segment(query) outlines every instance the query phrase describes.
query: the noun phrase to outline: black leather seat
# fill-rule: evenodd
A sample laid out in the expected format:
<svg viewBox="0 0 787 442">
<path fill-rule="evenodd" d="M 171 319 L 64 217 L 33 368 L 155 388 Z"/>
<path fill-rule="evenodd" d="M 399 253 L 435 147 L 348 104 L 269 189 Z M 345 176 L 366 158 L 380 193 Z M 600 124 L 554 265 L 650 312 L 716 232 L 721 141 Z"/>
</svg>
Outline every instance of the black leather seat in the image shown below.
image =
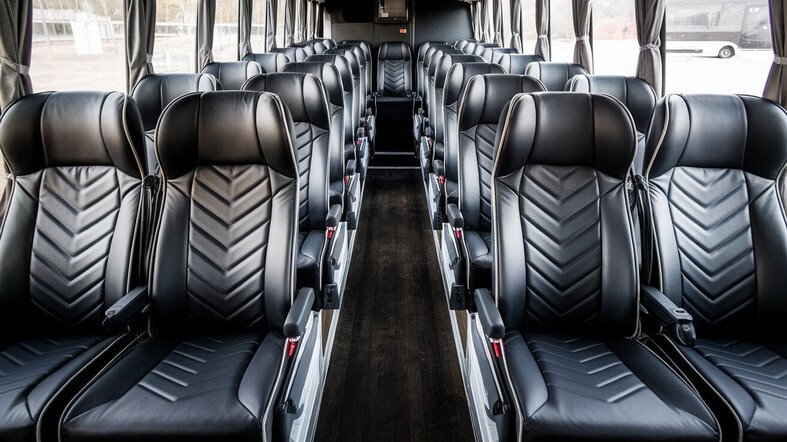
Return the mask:
<svg viewBox="0 0 787 442">
<path fill-rule="evenodd" d="M 306 57 L 313 55 L 315 55 L 315 51 L 311 43 L 307 41 L 303 41 L 305 42 L 297 42 L 292 44 L 291 47 L 301 48 L 305 51 Z"/>
<path fill-rule="evenodd" d="M 679 345 L 673 336 L 661 341 L 671 354 L 692 377 L 709 402 L 718 404 L 716 411 L 730 440 L 785 440 L 787 436 L 787 339 L 784 322 L 787 317 L 787 286 L 784 275 L 787 264 L 787 223 L 783 185 L 787 163 L 787 114 L 779 105 L 759 97 L 726 95 L 669 95 L 656 106 L 647 142 L 646 173 L 655 239 L 653 285 L 675 304 L 691 314 L 697 337 L 694 348 Z"/>
<path fill-rule="evenodd" d="M 377 90 L 374 97 L 376 116 L 381 123 L 378 129 L 380 136 L 378 149 L 382 151 L 401 151 L 404 146 L 404 151 L 412 151 L 413 123 L 414 115 L 418 106 L 418 101 L 413 91 L 412 77 L 411 48 L 404 42 L 386 42 L 381 45 L 378 52 L 377 71 Z"/>
<path fill-rule="evenodd" d="M 518 95 L 503 112 L 502 129 L 493 175 L 495 242 L 497 246 L 494 289 L 500 316 L 489 291 L 476 292 L 478 312 L 493 320 L 480 319 L 487 337 L 503 341 L 491 343 L 505 358 L 517 413 L 517 432 L 523 440 L 719 440 L 719 430 L 712 414 L 690 386 L 642 343 L 630 338 L 638 334 L 639 282 L 633 229 L 628 207 L 626 181 L 636 148 L 636 134 L 629 114 L 618 101 L 608 96 L 570 93 L 543 93 Z"/>
<path fill-rule="evenodd" d="M 304 61 L 308 56 L 304 48 L 300 47 L 286 47 L 284 48 L 277 48 L 271 49 L 270 53 L 279 53 L 284 54 L 287 58 L 289 62 L 300 62 Z"/>
<path fill-rule="evenodd" d="M 435 91 L 435 78 L 438 66 L 440 65 L 440 59 L 446 55 L 463 55 L 461 51 L 452 48 L 446 49 L 437 48 L 425 61 L 426 71 L 426 83 L 428 102 L 428 108 L 429 124 L 436 137 L 436 125 L 434 119 L 439 110 Z M 436 47 L 432 47 L 427 53 L 431 52 Z"/>
<path fill-rule="evenodd" d="M 464 40 L 459 40 L 455 42 L 453 46 L 457 49 L 461 50 L 465 50 L 464 49 L 466 45 L 471 42 L 475 43 L 475 39 L 462 39 Z"/>
<path fill-rule="evenodd" d="M 313 39 L 315 40 L 310 40 L 311 45 L 315 53 L 315 55 L 319 55 L 325 52 L 328 48 L 324 41 L 321 39 Z"/>
<path fill-rule="evenodd" d="M 621 101 L 627 108 L 633 117 L 637 132 L 638 146 L 637 153 L 634 163 L 634 171 L 638 174 L 642 174 L 645 148 L 645 139 L 656 102 L 656 94 L 652 87 L 645 81 L 637 77 L 594 75 L 576 75 L 570 79 L 567 87 L 568 91 L 611 95 Z"/>
<path fill-rule="evenodd" d="M 366 112 L 366 103 L 367 97 L 371 95 L 371 78 L 369 73 L 371 69 L 371 62 L 367 58 L 363 49 L 359 46 L 351 44 L 340 44 L 333 50 L 340 49 L 349 50 L 353 52 L 357 61 L 359 67 L 360 83 L 361 84 L 362 110 Z"/>
<path fill-rule="evenodd" d="M 542 62 L 543 60 L 540 56 L 536 55 L 515 54 L 503 53 L 493 53 L 493 62 L 501 65 L 507 72 L 511 74 L 524 75 L 528 64 L 535 62 Z"/>
<path fill-rule="evenodd" d="M 422 95 L 423 107 L 428 111 L 430 95 L 429 93 L 428 66 L 434 53 L 439 50 L 449 50 L 454 48 L 452 46 L 445 44 L 433 44 L 425 51 L 423 61 L 421 65 L 422 69 Z"/>
<path fill-rule="evenodd" d="M 350 67 L 353 84 L 353 119 L 356 130 L 360 125 L 360 120 L 365 113 L 365 95 L 364 91 L 365 85 L 362 76 L 361 65 L 355 52 L 351 48 L 347 47 L 341 48 L 337 47 L 326 51 L 325 55 L 336 55 L 343 56 L 347 61 Z"/>
<path fill-rule="evenodd" d="M 401 42 L 385 42 L 380 47 L 378 52 L 377 71 L 377 94 L 381 97 L 403 97 L 412 98 L 412 76 L 411 52 L 408 44 Z"/>
<path fill-rule="evenodd" d="M 295 335 L 303 335 L 315 294 L 308 288 L 294 294 L 298 204 L 298 171 L 291 140 L 296 137 L 280 100 L 275 95 L 248 91 L 190 94 L 172 102 L 160 119 L 156 146 L 164 179 L 163 202 L 152 255 L 150 285 L 152 335 L 113 364 L 71 403 L 63 415 L 61 427 L 62 440 L 217 440 L 254 441 L 287 438 L 287 416 L 277 398 L 291 372 L 281 373 L 287 358 L 303 356 L 308 343 L 299 340 L 293 356 L 288 354 Z M 298 405 L 302 393 L 295 389 L 291 398 Z"/>
<path fill-rule="evenodd" d="M 576 75 L 588 75 L 588 73 L 582 65 L 572 63 L 550 62 L 532 62 L 526 65 L 525 74 L 539 80 L 544 84 L 548 91 L 561 91 L 568 90 L 568 83 L 571 78 Z"/>
<path fill-rule="evenodd" d="M 321 290 L 321 277 L 322 253 L 326 238 L 328 213 L 332 203 L 339 205 L 338 216 L 343 214 L 341 208 L 342 200 L 331 202 L 329 198 L 329 184 L 343 185 L 343 175 L 339 175 L 337 180 L 331 181 L 331 170 L 340 173 L 344 168 L 344 157 L 342 144 L 331 145 L 331 128 L 342 134 L 343 129 L 331 111 L 327 92 L 319 78 L 315 74 L 288 72 L 261 75 L 251 78 L 242 89 L 275 93 L 287 107 L 294 124 L 295 138 L 291 141 L 297 155 L 300 185 L 300 200 L 298 226 L 297 287 L 312 287 L 318 294 Z"/>
<path fill-rule="evenodd" d="M 284 65 L 290 61 L 287 56 L 281 53 L 250 53 L 243 57 L 243 61 L 252 61 L 258 63 L 262 69 L 262 73 L 271 73 L 280 72 Z"/>
<path fill-rule="evenodd" d="M 144 222 L 140 214 L 145 160 L 144 135 L 139 115 L 133 100 L 121 93 L 75 92 L 48 92 L 26 96 L 9 105 L 0 120 L 0 147 L 10 173 L 12 188 L 0 238 L 0 283 L 2 290 L 0 301 L 0 437 L 3 441 L 35 441 L 37 422 L 53 397 L 78 374 L 91 376 L 129 341 L 106 333 L 102 325 L 106 309 L 140 283 L 139 229 Z"/>
<path fill-rule="evenodd" d="M 359 47 L 363 52 L 365 61 L 366 83 L 366 94 L 371 95 L 374 89 L 373 84 L 373 62 L 371 47 L 366 41 L 356 40 L 345 40 L 340 43 L 343 45 L 350 45 Z"/>
<path fill-rule="evenodd" d="M 521 93 L 545 91 L 544 87 L 539 81 L 527 76 L 504 74 L 492 74 L 472 77 L 466 85 L 463 101 L 460 106 L 457 128 L 458 137 L 457 164 L 459 191 L 459 208 L 464 219 L 463 243 L 467 254 L 465 269 L 469 290 L 491 286 L 491 274 L 493 257 L 492 232 L 492 183 L 493 161 L 495 157 L 495 141 L 498 135 L 498 123 L 504 107 L 514 96 Z"/>
<path fill-rule="evenodd" d="M 499 45 L 495 43 L 477 43 L 474 47 L 472 53 L 473 55 L 482 56 L 483 56 L 484 51 L 489 48 L 499 48 Z"/>
<path fill-rule="evenodd" d="M 485 62 L 489 63 L 493 63 L 496 58 L 503 54 L 518 54 L 517 50 L 513 48 L 487 47 L 486 47 L 481 55 Z"/>
<path fill-rule="evenodd" d="M 157 173 L 158 167 L 154 146 L 155 138 L 155 130 L 158 119 L 166 106 L 175 99 L 190 92 L 206 92 L 218 90 L 215 76 L 208 74 L 153 74 L 145 77 L 137 83 L 131 93 L 132 98 L 136 101 L 142 120 L 143 127 L 145 131 L 146 151 L 146 173 L 149 175 Z"/>
<path fill-rule="evenodd" d="M 424 61 L 427 50 L 433 46 L 439 45 L 447 47 L 448 43 L 444 41 L 428 41 L 420 44 L 416 59 L 416 91 L 420 97 L 425 97 L 424 86 Z"/>
<path fill-rule="evenodd" d="M 457 49 L 460 49 L 463 53 L 473 55 L 475 49 L 478 44 L 477 42 L 473 41 L 467 41 L 461 48 L 457 47 Z"/>
<path fill-rule="evenodd" d="M 253 61 L 240 61 L 236 62 L 216 62 L 208 64 L 203 69 L 201 73 L 210 74 L 217 78 L 218 82 L 218 88 L 224 90 L 239 90 L 248 79 L 263 72 L 261 66 L 257 63 Z"/>
</svg>

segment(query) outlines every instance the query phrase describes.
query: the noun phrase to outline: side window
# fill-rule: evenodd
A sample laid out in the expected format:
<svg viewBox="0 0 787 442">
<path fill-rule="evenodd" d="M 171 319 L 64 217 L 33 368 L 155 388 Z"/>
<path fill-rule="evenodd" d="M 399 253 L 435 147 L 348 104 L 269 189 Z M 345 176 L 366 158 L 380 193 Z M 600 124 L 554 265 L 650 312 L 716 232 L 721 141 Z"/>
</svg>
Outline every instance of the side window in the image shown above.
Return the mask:
<svg viewBox="0 0 787 442">
<path fill-rule="evenodd" d="M 551 31 L 551 39 L 552 61 L 559 62 L 572 62 L 575 43 L 576 39 L 574 34 L 573 25 L 573 13 L 571 4 L 571 0 L 550 0 L 550 7 Z"/>
<path fill-rule="evenodd" d="M 238 40 L 239 4 L 238 0 L 216 0 L 216 13 L 214 27 L 213 44 L 212 48 L 214 61 L 233 61 L 237 60 Z"/>
<path fill-rule="evenodd" d="M 196 67 L 196 28 L 198 8 L 198 0 L 158 0 L 156 11 L 156 24 L 155 41 L 153 55 L 153 64 L 155 72 L 161 73 L 188 72 L 194 72 Z"/>
<path fill-rule="evenodd" d="M 639 49 L 636 32 L 635 3 L 630 0 L 598 0 L 593 3 L 592 19 L 593 41 L 594 73 L 598 74 L 635 76 Z"/>
<path fill-rule="evenodd" d="M 250 42 L 252 49 L 255 53 L 260 53 L 265 52 L 265 36 L 266 14 L 266 2 L 263 0 L 254 0 L 252 7 L 252 25 Z"/>
<path fill-rule="evenodd" d="M 536 16 L 535 5 L 535 0 L 522 1 L 522 38 L 523 48 L 522 52 L 525 54 L 532 54 L 534 51 L 538 36 L 535 25 Z"/>
</svg>

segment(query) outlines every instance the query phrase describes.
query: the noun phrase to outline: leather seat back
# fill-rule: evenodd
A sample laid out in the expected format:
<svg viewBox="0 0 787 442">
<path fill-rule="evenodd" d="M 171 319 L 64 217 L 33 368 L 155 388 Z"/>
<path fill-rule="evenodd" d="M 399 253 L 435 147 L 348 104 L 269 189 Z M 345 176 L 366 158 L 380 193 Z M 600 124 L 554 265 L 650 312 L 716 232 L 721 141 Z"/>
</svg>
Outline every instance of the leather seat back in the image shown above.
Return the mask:
<svg viewBox="0 0 787 442">
<path fill-rule="evenodd" d="M 478 75 L 491 74 L 505 74 L 504 70 L 499 65 L 481 62 L 456 62 L 448 71 L 443 92 L 444 100 L 443 104 L 444 154 L 444 170 L 445 178 L 455 183 L 458 181 L 458 112 L 467 85 L 470 79 Z M 465 56 L 474 58 L 477 56 Z"/>
<path fill-rule="evenodd" d="M 280 72 L 284 65 L 290 61 L 287 56 L 281 53 L 250 53 L 243 57 L 243 61 L 253 61 L 258 63 L 262 69 L 262 73 L 269 73 Z"/>
<path fill-rule="evenodd" d="M 495 43 L 479 43 L 474 46 L 472 54 L 474 55 L 483 56 L 484 51 L 488 48 L 499 48 L 499 45 Z"/>
<path fill-rule="evenodd" d="M 468 54 L 473 55 L 476 47 L 478 43 L 473 41 L 469 41 L 461 48 L 457 48 L 460 49 L 465 53 Z"/>
<path fill-rule="evenodd" d="M 491 63 L 502 54 L 518 54 L 517 50 L 513 48 L 487 47 L 486 47 L 481 55 L 485 62 Z"/>
<path fill-rule="evenodd" d="M 342 48 L 337 47 L 329 50 L 324 54 L 331 55 L 336 55 L 343 56 L 347 61 L 350 67 L 353 83 L 353 102 L 352 106 L 353 112 L 353 123 L 355 128 L 359 128 L 361 115 L 363 111 L 362 107 L 365 103 L 364 85 L 363 78 L 363 72 L 360 67 L 361 66 L 355 52 L 350 48 L 346 47 Z"/>
<path fill-rule="evenodd" d="M 759 97 L 727 95 L 669 95 L 656 106 L 647 142 L 646 169 L 654 231 L 656 235 L 654 285 L 693 316 L 698 333 L 708 337 L 723 335 L 741 338 L 745 333 L 776 339 L 785 337 L 784 320 L 787 315 L 787 287 L 784 276 L 787 265 L 787 220 L 785 216 L 785 171 L 787 164 L 787 113 L 777 104 Z"/>
<path fill-rule="evenodd" d="M 417 92 L 420 97 L 424 97 L 424 68 L 423 70 L 424 61 L 427 50 L 433 46 L 437 45 L 448 46 L 447 42 L 443 41 L 428 41 L 421 44 L 417 53 L 416 66 L 416 72 Z"/>
<path fill-rule="evenodd" d="M 435 44 L 426 49 L 424 54 L 424 58 L 422 64 L 422 76 L 423 80 L 422 89 L 422 95 L 423 100 L 427 108 L 429 105 L 429 101 L 430 97 L 428 83 L 428 73 L 429 63 L 434 53 L 439 50 L 446 50 L 453 49 L 450 45 L 444 44 Z"/>
<path fill-rule="evenodd" d="M 154 328 L 169 333 L 249 331 L 253 330 L 281 332 L 294 294 L 294 283 L 299 200 L 297 163 L 292 145 L 295 134 L 282 102 L 275 94 L 248 91 L 189 94 L 176 100 L 165 111 L 158 124 L 157 147 L 164 180 L 162 209 L 155 238 L 150 284 L 152 302 L 151 317 Z"/>
<path fill-rule="evenodd" d="M 471 42 L 476 42 L 472 39 L 462 39 L 464 40 L 459 40 L 454 43 L 453 47 L 460 50 L 464 50 L 465 47 Z"/>
<path fill-rule="evenodd" d="M 0 300 L 0 329 L 5 337 L 29 334 L 66 333 L 103 333 L 102 322 L 107 308 L 140 283 L 142 268 L 140 231 L 143 227 L 141 216 L 145 153 L 143 125 L 134 101 L 119 92 L 46 92 L 23 97 L 8 106 L 0 119 L 0 145 L 6 166 L 12 175 L 10 196 L 0 238 L 0 282 L 2 289 Z"/>
<path fill-rule="evenodd" d="M 369 73 L 372 65 L 368 61 L 364 52 L 359 46 L 347 44 L 341 44 L 335 49 L 340 49 L 351 50 L 355 56 L 357 60 L 360 72 L 361 96 L 363 98 L 371 93 L 370 85 L 371 85 Z M 363 101 L 365 104 L 365 99 Z"/>
<path fill-rule="evenodd" d="M 226 90 L 239 90 L 248 79 L 263 72 L 262 68 L 258 63 L 251 61 L 240 61 L 236 62 L 216 62 L 206 65 L 201 73 L 210 74 L 217 78 L 219 89 Z"/>
<path fill-rule="evenodd" d="M 313 49 L 315 53 L 315 55 L 319 55 L 325 52 L 328 48 L 325 43 L 321 40 L 319 39 L 315 39 L 317 40 L 311 40 L 310 42 Z"/>
<path fill-rule="evenodd" d="M 536 55 L 515 54 L 505 53 L 493 53 L 493 62 L 501 65 L 507 72 L 511 74 L 524 75 L 528 64 L 535 62 L 542 62 L 543 60 L 540 56 Z"/>
<path fill-rule="evenodd" d="M 427 71 L 426 72 L 426 82 L 430 117 L 437 109 L 435 90 L 435 80 L 437 69 L 443 56 L 448 54 L 455 55 L 462 55 L 461 51 L 454 49 L 438 49 L 431 54 L 430 58 L 426 60 Z M 432 122 L 432 126 L 434 129 L 434 122 Z"/>
<path fill-rule="evenodd" d="M 499 129 L 498 125 L 503 108 L 516 94 L 544 91 L 543 85 L 532 77 L 506 74 L 492 74 L 472 77 L 468 83 L 458 112 L 458 169 L 460 201 L 459 205 L 465 220 L 465 227 L 471 230 L 487 232 L 491 231 L 492 207 L 492 182 L 491 177 L 496 150 L 495 142 Z"/>
<path fill-rule="evenodd" d="M 307 57 L 311 55 L 315 55 L 315 52 L 313 47 L 310 42 L 298 42 L 292 44 L 291 47 L 299 48 L 303 49 L 306 56 Z"/>
<path fill-rule="evenodd" d="M 437 63 L 434 80 L 434 94 L 433 96 L 435 105 L 430 110 L 429 116 L 435 133 L 435 141 L 441 143 L 444 141 L 444 100 L 443 93 L 447 75 L 450 68 L 456 63 L 484 62 L 482 58 L 474 55 L 458 54 L 445 54 Z"/>
<path fill-rule="evenodd" d="M 412 93 L 412 82 L 411 78 L 412 72 L 410 47 L 406 43 L 400 42 L 386 42 L 381 45 L 378 52 L 377 81 L 377 93 L 382 96 L 403 97 L 409 97 Z"/>
<path fill-rule="evenodd" d="M 309 61 L 298 63 L 291 63 L 285 66 L 283 72 L 304 73 L 313 74 L 320 79 L 327 93 L 331 118 L 331 156 L 345 159 L 340 165 L 333 161 L 331 162 L 330 177 L 332 182 L 344 179 L 346 162 L 354 156 L 354 129 L 352 125 L 352 90 L 348 93 L 342 86 L 342 75 L 336 65 L 323 61 Z M 339 56 L 316 55 L 309 58 L 328 57 L 335 57 L 345 62 L 344 58 Z M 352 156 L 348 156 L 348 149 Z"/>
<path fill-rule="evenodd" d="M 159 117 L 167 105 L 176 98 L 190 92 L 204 92 L 217 90 L 217 82 L 215 76 L 208 74 L 151 74 L 140 80 L 131 92 L 131 96 L 135 100 L 141 116 L 143 127 L 146 133 L 146 174 L 155 174 L 158 166 L 156 159 L 154 146 L 155 128 Z"/>
<path fill-rule="evenodd" d="M 363 52 L 365 61 L 366 83 L 366 94 L 371 95 L 373 91 L 373 58 L 371 48 L 367 42 L 359 40 L 346 40 L 342 41 L 342 45 L 351 45 L 359 47 Z"/>
<path fill-rule="evenodd" d="M 335 152 L 331 151 L 330 134 L 332 118 L 327 93 L 320 79 L 315 74 L 287 72 L 283 73 L 264 74 L 252 78 L 244 86 L 244 90 L 270 92 L 277 95 L 285 105 L 293 122 L 295 136 L 292 140 L 298 163 L 300 188 L 299 229 L 302 232 L 313 230 L 324 230 L 329 207 L 330 170 L 343 170 L 343 152 L 339 150 Z"/>
<path fill-rule="evenodd" d="M 636 148 L 636 135 L 630 115 L 618 101 L 608 96 L 559 92 L 517 95 L 504 110 L 493 172 L 494 188 L 494 291 L 507 330 L 560 333 L 565 332 L 598 335 L 634 336 L 638 328 L 638 298 L 639 282 L 632 219 L 629 211 L 626 181 Z"/>
<path fill-rule="evenodd" d="M 572 63 L 550 62 L 532 62 L 526 65 L 525 74 L 541 81 L 546 87 L 548 91 L 562 91 L 567 90 L 569 80 L 576 75 L 588 75 L 588 73 L 582 65 Z"/>
<path fill-rule="evenodd" d="M 275 48 L 271 49 L 270 53 L 279 53 L 284 54 L 287 58 L 289 62 L 300 62 L 305 61 L 308 55 L 304 49 L 300 47 L 287 47 L 285 48 Z"/>
</svg>

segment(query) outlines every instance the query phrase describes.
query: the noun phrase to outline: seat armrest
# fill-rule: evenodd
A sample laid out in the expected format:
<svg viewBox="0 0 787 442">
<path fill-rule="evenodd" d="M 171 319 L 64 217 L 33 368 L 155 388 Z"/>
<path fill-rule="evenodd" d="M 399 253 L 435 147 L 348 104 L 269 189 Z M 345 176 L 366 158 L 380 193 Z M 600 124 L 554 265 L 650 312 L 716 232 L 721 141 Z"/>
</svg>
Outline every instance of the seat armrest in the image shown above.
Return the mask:
<svg viewBox="0 0 787 442">
<path fill-rule="evenodd" d="M 475 304 L 477 309 L 479 319 L 484 332 L 490 339 L 503 339 L 505 336 L 505 327 L 501 316 L 491 295 L 491 291 L 487 289 L 476 289 L 474 295 Z"/>
<path fill-rule="evenodd" d="M 286 318 L 283 329 L 285 337 L 294 339 L 299 338 L 305 333 L 306 327 L 315 299 L 315 294 L 313 288 L 300 288 L 294 301 Z"/>
<path fill-rule="evenodd" d="M 339 204 L 333 204 L 330 208 L 326 217 L 326 227 L 337 227 L 341 219 L 342 215 L 342 206 Z"/>
<path fill-rule="evenodd" d="M 356 170 L 356 160 L 352 159 L 353 160 L 348 160 L 348 161 L 345 167 L 347 176 L 351 176 L 355 174 Z"/>
<path fill-rule="evenodd" d="M 464 221 L 463 216 L 457 205 L 453 203 L 449 203 L 451 204 L 447 204 L 446 211 L 446 215 L 448 222 L 452 228 L 459 229 L 464 227 Z"/>
<path fill-rule="evenodd" d="M 148 287 L 145 285 L 134 288 L 106 310 L 105 315 L 105 325 L 110 326 L 125 326 L 145 312 L 149 307 Z"/>
<path fill-rule="evenodd" d="M 684 309 L 678 306 L 662 292 L 654 287 L 650 286 L 642 286 L 640 296 L 642 306 L 658 323 L 663 328 L 665 332 L 678 341 L 681 345 L 688 346 L 693 346 L 696 340 L 696 335 L 693 323 L 693 317 Z"/>
</svg>

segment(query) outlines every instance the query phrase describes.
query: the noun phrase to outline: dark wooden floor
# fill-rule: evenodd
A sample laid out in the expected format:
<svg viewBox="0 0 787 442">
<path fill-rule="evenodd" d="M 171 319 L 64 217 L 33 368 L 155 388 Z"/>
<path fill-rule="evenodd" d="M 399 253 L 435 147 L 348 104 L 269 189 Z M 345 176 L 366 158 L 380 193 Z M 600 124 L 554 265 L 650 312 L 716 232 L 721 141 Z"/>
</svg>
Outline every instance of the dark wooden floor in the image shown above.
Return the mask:
<svg viewBox="0 0 787 442">
<path fill-rule="evenodd" d="M 419 172 L 410 170 L 374 170 L 369 172 L 361 220 L 325 388 L 316 435 L 317 441 L 437 441 L 442 440 L 471 441 L 473 436 L 439 270 L 436 258 Z"/>
</svg>

